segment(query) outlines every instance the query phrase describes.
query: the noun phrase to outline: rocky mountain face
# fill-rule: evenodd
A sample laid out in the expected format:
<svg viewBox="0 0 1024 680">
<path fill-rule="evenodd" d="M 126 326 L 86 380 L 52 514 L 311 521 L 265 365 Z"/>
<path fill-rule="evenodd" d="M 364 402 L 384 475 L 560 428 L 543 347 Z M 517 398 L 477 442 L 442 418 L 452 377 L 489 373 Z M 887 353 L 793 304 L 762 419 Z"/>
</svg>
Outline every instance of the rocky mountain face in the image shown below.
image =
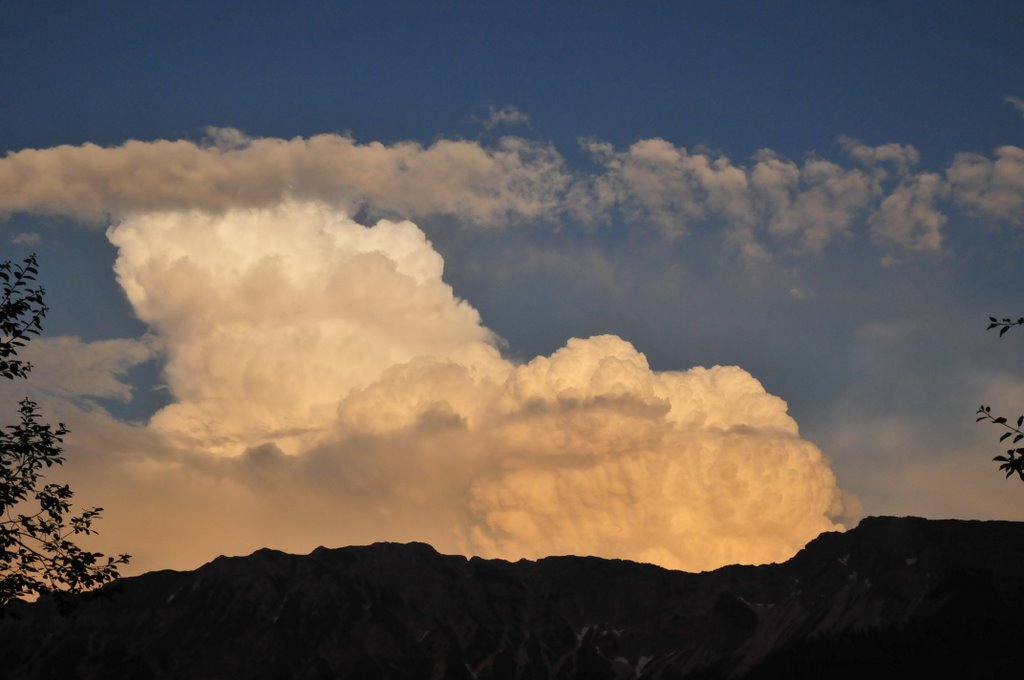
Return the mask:
<svg viewBox="0 0 1024 680">
<path fill-rule="evenodd" d="M 441 555 L 425 544 L 386 544 L 315 551 L 302 557 L 264 549 L 246 557 L 217 559 L 192 572 L 155 572 L 119 581 L 79 601 L 72 615 L 60 616 L 50 602 L 14 605 L 0 621 L 0 678 L 91 678 L 372 679 L 700 678 L 1018 677 L 1024 620 L 1024 523 L 922 520 L 917 518 L 867 518 L 853 531 L 823 534 L 783 564 L 729 567 L 696 575 L 623 561 L 564 556 L 517 563 Z"/>
</svg>

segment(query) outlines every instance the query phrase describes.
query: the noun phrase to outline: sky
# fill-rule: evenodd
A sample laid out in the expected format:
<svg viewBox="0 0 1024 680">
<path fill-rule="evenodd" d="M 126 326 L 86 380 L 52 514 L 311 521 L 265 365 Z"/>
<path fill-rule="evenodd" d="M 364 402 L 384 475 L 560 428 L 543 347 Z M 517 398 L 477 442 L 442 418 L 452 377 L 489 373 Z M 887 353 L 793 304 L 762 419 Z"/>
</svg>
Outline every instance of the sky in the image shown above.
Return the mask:
<svg viewBox="0 0 1024 680">
<path fill-rule="evenodd" d="M 37 252 L 50 314 L 25 354 L 36 366 L 29 380 L 0 386 L 11 419 L 25 394 L 70 428 L 65 466 L 50 477 L 72 484 L 78 504 L 105 508 L 93 549 L 135 556 L 126 573 L 196 566 L 220 554 L 245 554 L 263 546 L 293 551 L 387 540 L 429 542 L 443 552 L 518 559 L 570 553 L 639 560 L 687 570 L 785 560 L 821 531 L 848 529 L 867 514 L 1024 520 L 1024 487 L 997 471 L 998 430 L 973 421 L 980 403 L 1011 417 L 1024 411 L 1024 335 L 985 332 L 989 316 L 1020 316 L 1024 267 L 1024 10 L 1019 3 L 606 2 L 488 3 L 76 3 L 0 1 L 0 258 L 15 261 Z"/>
</svg>

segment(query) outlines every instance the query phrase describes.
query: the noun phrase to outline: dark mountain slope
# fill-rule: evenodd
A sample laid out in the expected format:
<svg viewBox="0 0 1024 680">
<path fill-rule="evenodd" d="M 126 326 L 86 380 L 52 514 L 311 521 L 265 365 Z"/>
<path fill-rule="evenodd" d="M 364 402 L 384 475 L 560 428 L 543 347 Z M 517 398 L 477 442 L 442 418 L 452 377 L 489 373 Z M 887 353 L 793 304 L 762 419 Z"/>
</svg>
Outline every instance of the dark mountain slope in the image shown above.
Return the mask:
<svg viewBox="0 0 1024 680">
<path fill-rule="evenodd" d="M 72 617 L 62 619 L 48 602 L 16 606 L 0 623 L 0 678 L 496 678 L 859 678 L 883 668 L 913 677 L 1012 677 L 1024 628 L 1024 523 L 868 518 L 850 532 L 822 534 L 787 563 L 755 567 L 735 566 L 693 575 L 625 561 L 570 557 L 515 562 L 444 556 L 423 544 L 386 544 L 317 551 L 302 557 L 264 549 L 243 558 L 220 558 L 192 572 L 156 572 L 119 581 L 102 590 L 102 597 L 83 598 Z"/>
</svg>

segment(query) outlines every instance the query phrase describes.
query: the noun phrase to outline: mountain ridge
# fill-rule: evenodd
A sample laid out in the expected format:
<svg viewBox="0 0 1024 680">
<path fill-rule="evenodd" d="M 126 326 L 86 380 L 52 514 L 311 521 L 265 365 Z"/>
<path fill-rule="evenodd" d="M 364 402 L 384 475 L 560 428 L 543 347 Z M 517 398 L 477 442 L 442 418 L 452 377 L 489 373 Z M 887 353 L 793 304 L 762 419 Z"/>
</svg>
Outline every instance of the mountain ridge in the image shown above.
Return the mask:
<svg viewBox="0 0 1024 680">
<path fill-rule="evenodd" d="M 18 604 L 0 624 L 0 637 L 9 649 L 0 656 L 0 676 L 16 678 L 479 678 L 653 678 L 859 677 L 882 663 L 914 676 L 934 671 L 948 677 L 1007 677 L 1017 665 L 1013 652 L 1024 628 L 1017 615 L 1024 604 L 1024 522 L 877 517 L 867 518 L 851 531 L 822 533 L 786 562 L 755 566 L 733 565 L 698 573 L 666 570 L 655 565 L 593 557 L 561 556 L 516 561 L 444 555 L 425 543 L 386 543 L 315 550 L 302 556 L 264 548 L 244 557 L 219 557 L 193 571 L 158 571 L 119 580 L 95 596 L 82 598 L 72 617 L 60 618 L 50 603 Z"/>
</svg>

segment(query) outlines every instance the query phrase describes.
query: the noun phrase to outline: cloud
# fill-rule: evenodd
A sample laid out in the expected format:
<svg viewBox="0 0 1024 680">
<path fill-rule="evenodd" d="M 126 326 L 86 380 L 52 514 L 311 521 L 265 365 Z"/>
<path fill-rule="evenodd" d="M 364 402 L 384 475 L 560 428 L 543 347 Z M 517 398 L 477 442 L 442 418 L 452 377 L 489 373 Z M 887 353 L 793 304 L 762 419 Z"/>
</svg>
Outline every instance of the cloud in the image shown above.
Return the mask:
<svg viewBox="0 0 1024 680">
<path fill-rule="evenodd" d="M 816 158 L 807 159 L 797 173 L 795 164 L 781 160 L 772 154 L 763 151 L 759 156 L 753 171 L 760 174 L 759 181 L 755 186 L 766 216 L 771 235 L 794 240 L 800 249 L 807 252 L 820 252 L 836 237 L 847 233 L 855 219 L 864 211 L 878 192 L 873 180 L 860 170 L 844 168 L 832 162 Z"/>
<path fill-rule="evenodd" d="M 35 246 L 42 243 L 42 238 L 38 233 L 22 232 L 23 233 L 18 233 L 11 236 L 10 241 L 12 244 L 19 245 Z"/>
<path fill-rule="evenodd" d="M 889 166 L 895 169 L 896 173 L 900 176 L 907 174 L 911 168 L 920 162 L 920 154 L 913 146 L 894 143 L 888 143 L 873 147 L 866 145 L 859 140 L 846 136 L 841 136 L 839 141 L 850 157 L 867 167 L 877 171 L 880 166 Z"/>
<path fill-rule="evenodd" d="M 86 409 L 68 418 L 75 430 L 75 479 L 85 499 L 102 498 L 105 508 L 103 548 L 142 554 L 145 567 L 165 566 L 268 545 L 289 549 L 377 540 L 427 540 L 444 550 L 510 558 L 572 552 L 635 559 L 686 569 L 785 559 L 821 531 L 839 529 L 852 508 L 819 448 L 802 438 L 784 403 L 738 366 L 654 372 L 637 348 L 613 335 L 571 340 L 555 353 L 515 365 L 500 355 L 495 337 L 442 279 L 443 262 L 414 223 L 382 221 L 369 228 L 323 204 L 285 202 L 274 206 L 217 212 L 163 211 L 130 217 L 107 232 L 118 249 L 117 276 L 138 316 L 149 324 L 167 361 L 166 381 L 174 400 L 142 428 L 116 423 L 100 409 Z M 62 339 L 77 356 L 123 355 L 121 360 L 93 361 L 112 376 L 147 355 L 131 341 L 94 347 Z M 124 395 L 109 378 L 84 380 L 78 389 L 91 394 Z"/>
<path fill-rule="evenodd" d="M 799 165 L 766 149 L 757 154 L 751 167 L 735 165 L 726 156 L 703 152 L 693 153 L 659 138 L 636 142 L 625 151 L 617 151 L 610 144 L 589 140 L 583 144 L 605 171 L 569 194 L 574 212 L 595 220 L 616 210 L 632 222 L 647 223 L 669 237 L 676 237 L 703 223 L 723 225 L 728 240 L 744 253 L 758 256 L 771 251 L 775 245 L 803 252 L 819 253 L 835 237 L 848 232 L 854 222 L 879 193 L 876 179 L 859 169 L 849 169 L 813 156 Z M 876 154 L 884 158 L 890 153 L 884 149 Z"/>
<path fill-rule="evenodd" d="M 952 194 L 956 202 L 967 208 L 970 213 L 1003 220 L 1016 225 L 1024 225 L 1024 149 L 1009 145 L 996 148 L 994 160 L 975 153 L 958 153 L 952 165 L 946 170 L 946 176 L 952 188 Z"/>
<path fill-rule="evenodd" d="M 793 551 L 803 535 L 821 532 L 843 513 L 842 495 L 818 448 L 801 439 L 783 401 L 766 393 L 758 381 L 738 367 L 695 368 L 684 372 L 654 372 L 631 344 L 612 335 L 574 340 L 549 357 L 539 357 L 517 368 L 505 385 L 502 404 L 505 415 L 491 439 L 505 444 L 498 449 L 501 465 L 472 481 L 468 546 L 483 554 L 539 556 L 561 552 L 625 557 L 689 570 L 712 568 L 729 562 L 769 562 Z"/>
<path fill-rule="evenodd" d="M 67 469 L 83 503 L 106 506 L 101 549 L 141 555 L 136 567 L 191 566 L 218 553 L 241 553 L 266 544 L 290 550 L 378 540 L 428 540 L 443 550 L 510 557 L 572 552 L 647 560 L 688 569 L 783 559 L 820 531 L 840 527 L 857 515 L 856 502 L 839 488 L 827 457 L 797 429 L 784 403 L 738 366 L 653 371 L 639 348 L 614 335 L 572 339 L 551 354 L 513 363 L 470 303 L 457 298 L 444 280 L 444 263 L 418 226 L 399 217 L 442 213 L 483 228 L 570 215 L 589 223 L 624 222 L 665 236 L 710 234 L 751 257 L 820 252 L 865 225 L 881 250 L 938 252 L 952 208 L 1019 222 L 1020 195 L 1012 146 L 988 156 L 962 153 L 947 171 L 921 172 L 913 147 L 843 141 L 851 162 L 811 156 L 793 161 L 766 149 L 744 164 L 714 152 L 648 139 L 623 149 L 596 140 L 587 144 L 598 167 L 570 174 L 556 150 L 513 137 L 489 146 L 474 142 L 361 144 L 338 134 L 291 140 L 250 138 L 223 128 L 203 142 L 132 142 L 106 149 L 89 145 L 12 153 L 0 161 L 0 209 L 115 219 L 108 236 L 118 249 L 117 276 L 136 314 L 152 327 L 153 337 L 94 344 L 67 337 L 39 343 L 33 380 L 45 393 L 72 428 Z M 129 399 L 128 369 L 157 355 L 165 358 L 172 403 L 144 427 L 118 421 L 88 399 Z M 599 250 L 571 264 L 629 303 L 628 268 L 612 266 Z M 561 255 L 523 250 L 508 271 L 555 265 Z M 365 227 L 350 217 L 355 209 L 395 216 Z M 855 461 L 874 444 L 863 437 L 843 453 Z M 788 280 L 794 298 L 808 294 Z M 654 250 L 658 240 L 636 241 Z"/>
<path fill-rule="evenodd" d="M 62 398 L 83 397 L 96 397 L 126 401 L 132 398 L 132 386 L 123 378 L 126 371 L 157 356 L 158 348 L 155 338 L 150 336 L 139 339 L 122 339 L 86 342 L 77 337 L 36 337 L 19 353 L 19 357 L 34 365 L 28 382 L 5 383 L 5 391 L 9 393 L 30 392 L 34 395 Z"/>
<path fill-rule="evenodd" d="M 576 212 L 596 220 L 614 207 L 632 221 L 645 222 L 671 237 L 684 234 L 692 223 L 703 220 L 712 212 L 724 213 L 744 221 L 750 219 L 747 191 L 747 180 L 743 172 L 731 164 L 727 158 L 691 153 L 664 140 L 655 138 L 638 141 L 624 151 L 618 151 L 610 144 L 593 140 L 584 140 L 584 147 L 603 168 L 604 173 L 593 178 L 585 189 L 578 189 L 574 199 Z"/>
<path fill-rule="evenodd" d="M 491 130 L 498 126 L 509 125 L 525 125 L 529 123 L 529 116 L 517 107 L 513 106 L 505 106 L 497 109 L 493 105 L 489 107 L 489 115 L 483 124 L 486 130 Z"/>
<path fill-rule="evenodd" d="M 13 151 L 0 160 L 0 213 L 26 212 L 52 214 L 101 222 L 143 212 L 189 208 L 212 211 L 273 205 L 286 198 L 312 199 L 352 211 L 365 207 L 384 215 L 452 215 L 481 227 L 507 224 L 511 220 L 542 217 L 552 212 L 569 180 L 560 155 L 550 147 L 515 137 L 501 138 L 492 149 L 471 141 L 440 140 L 427 147 L 413 142 L 359 144 L 351 138 L 332 133 L 292 139 L 250 138 L 234 129 L 210 129 L 206 141 L 129 141 L 117 147 L 101 147 L 93 144 Z"/>
<path fill-rule="evenodd" d="M 168 386 L 181 400 L 155 414 L 152 426 L 185 439 L 192 446 L 238 451 L 271 438 L 317 430 L 332 418 L 337 403 L 349 390 L 365 387 L 386 368 L 422 355 L 445 356 L 491 339 L 476 311 L 453 295 L 451 288 L 440 279 L 444 263 L 413 223 L 382 221 L 369 230 L 326 206 L 286 202 L 272 207 L 232 209 L 215 214 L 192 211 L 155 212 L 132 217 L 109 229 L 108 237 L 120 252 L 114 269 L 136 314 L 159 334 L 166 347 Z"/>
<path fill-rule="evenodd" d="M 706 149 L 691 150 L 659 138 L 641 139 L 623 150 L 595 138 L 581 142 L 597 167 L 595 171 L 572 170 L 552 145 L 507 135 L 490 144 L 466 140 L 440 139 L 427 146 L 412 142 L 360 143 L 348 136 L 327 133 L 304 138 L 251 138 L 232 128 L 211 128 L 203 141 L 128 141 L 113 148 L 87 144 L 10 152 L 0 160 L 0 214 L 22 212 L 60 215 L 104 224 L 140 214 L 188 209 L 212 212 L 273 206 L 287 200 L 321 203 L 364 218 L 415 219 L 446 215 L 465 228 L 486 230 L 527 223 L 555 224 L 569 218 L 589 227 L 622 223 L 672 239 L 700 232 L 711 234 L 732 251 L 756 261 L 780 254 L 817 254 L 866 226 L 878 246 L 897 251 L 934 251 L 940 249 L 950 206 L 1016 224 L 1024 223 L 1024 151 L 1012 145 L 997 149 L 994 158 L 964 152 L 944 172 L 915 172 L 921 154 L 912 146 L 893 143 L 871 146 L 844 136 L 839 141 L 853 166 L 809 154 L 797 162 L 763 148 L 746 165 Z M 525 114 L 512 106 L 492 110 L 488 125 L 525 122 Z"/>
<path fill-rule="evenodd" d="M 870 234 L 875 241 L 884 245 L 893 245 L 910 251 L 941 251 L 943 238 L 942 231 L 948 217 L 936 207 L 936 202 L 948 195 L 948 186 L 939 175 L 932 173 L 920 173 L 904 180 L 892 193 L 883 200 L 880 206 L 869 218 Z"/>
<path fill-rule="evenodd" d="M 893 143 L 871 146 L 853 138 L 840 137 L 844 150 L 860 167 L 848 167 L 811 155 L 798 164 L 766 149 L 757 153 L 749 166 L 734 164 L 728 157 L 707 152 L 692 152 L 660 139 L 639 140 L 623 152 L 606 143 L 590 139 L 583 144 L 604 171 L 573 186 L 567 196 L 571 212 L 597 222 L 617 213 L 630 222 L 648 224 L 671 238 L 702 228 L 722 229 L 726 241 L 744 255 L 759 259 L 780 251 L 818 254 L 837 238 L 850 235 L 863 219 L 875 243 L 888 250 L 927 252 L 941 251 L 948 216 L 943 204 L 950 198 L 973 214 L 987 216 L 1015 224 L 1024 224 L 1024 150 L 1011 145 L 998 148 L 993 159 L 978 154 L 960 153 L 945 173 L 913 172 L 921 157 L 915 147 Z"/>
<path fill-rule="evenodd" d="M 1009 96 L 1004 99 L 1004 101 L 1010 104 L 1020 113 L 1024 114 L 1024 98 L 1012 96 Z"/>
</svg>

